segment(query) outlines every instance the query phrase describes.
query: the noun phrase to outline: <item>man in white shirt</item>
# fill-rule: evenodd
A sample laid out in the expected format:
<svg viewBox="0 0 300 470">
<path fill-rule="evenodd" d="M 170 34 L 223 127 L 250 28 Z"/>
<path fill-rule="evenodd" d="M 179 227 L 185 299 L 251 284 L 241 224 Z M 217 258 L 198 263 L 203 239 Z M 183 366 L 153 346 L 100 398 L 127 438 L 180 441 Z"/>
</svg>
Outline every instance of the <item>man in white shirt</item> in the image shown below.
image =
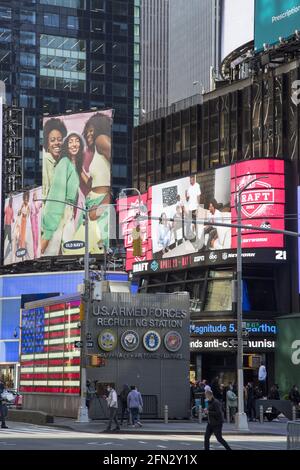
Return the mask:
<svg viewBox="0 0 300 470">
<path fill-rule="evenodd" d="M 266 397 L 267 392 L 266 389 L 266 383 L 267 373 L 266 368 L 264 363 L 262 362 L 259 368 L 258 374 L 259 386 L 263 394 L 263 397 Z"/>
<path fill-rule="evenodd" d="M 115 431 L 119 431 L 121 429 L 120 428 L 117 417 L 118 405 L 118 399 L 117 394 L 114 388 L 110 386 L 107 386 L 107 391 L 109 394 L 107 398 L 106 399 L 109 410 L 109 422 L 107 427 L 105 431 L 111 431 L 111 426 L 113 421 L 114 421 L 116 426 Z"/>
<path fill-rule="evenodd" d="M 185 195 L 188 203 L 187 206 L 189 214 L 188 216 L 191 221 L 189 228 L 189 230 L 187 234 L 187 238 L 195 238 L 197 233 L 196 226 L 197 210 L 200 204 L 200 200 L 201 192 L 200 184 L 196 182 L 196 176 L 192 175 L 190 178 L 190 185 Z"/>
</svg>

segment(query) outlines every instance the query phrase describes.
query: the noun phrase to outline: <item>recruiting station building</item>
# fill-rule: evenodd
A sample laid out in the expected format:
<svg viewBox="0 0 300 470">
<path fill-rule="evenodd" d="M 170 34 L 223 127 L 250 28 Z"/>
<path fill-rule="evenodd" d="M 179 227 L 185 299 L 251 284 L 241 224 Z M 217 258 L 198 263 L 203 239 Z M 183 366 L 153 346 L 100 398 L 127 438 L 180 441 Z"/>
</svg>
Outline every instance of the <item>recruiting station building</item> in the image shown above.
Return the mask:
<svg viewBox="0 0 300 470">
<path fill-rule="evenodd" d="M 87 376 L 96 392 L 90 404 L 90 418 L 95 419 L 107 417 L 107 406 L 103 396 L 107 395 L 106 384 L 114 384 L 119 395 L 124 384 L 136 385 L 144 400 L 143 417 L 162 418 L 167 404 L 170 418 L 183 418 L 189 416 L 189 298 L 188 294 L 167 295 L 104 293 L 101 301 L 92 301 L 87 318 L 87 350 L 82 352 L 87 354 Z M 22 312 L 22 325 L 20 390 L 24 396 L 24 408 L 45 411 L 57 416 L 77 416 L 80 392 L 81 342 L 85 333 L 80 327 L 80 297 L 59 297 L 26 304 L 25 308 Z"/>
</svg>

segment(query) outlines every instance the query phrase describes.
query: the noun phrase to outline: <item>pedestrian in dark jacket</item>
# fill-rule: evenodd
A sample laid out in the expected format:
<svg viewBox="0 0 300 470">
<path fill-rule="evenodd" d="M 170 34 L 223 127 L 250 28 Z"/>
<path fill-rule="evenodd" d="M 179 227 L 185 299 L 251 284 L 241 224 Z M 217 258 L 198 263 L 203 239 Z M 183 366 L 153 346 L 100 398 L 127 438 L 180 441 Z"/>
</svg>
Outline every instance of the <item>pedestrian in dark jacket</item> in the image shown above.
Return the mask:
<svg viewBox="0 0 300 470">
<path fill-rule="evenodd" d="M 6 410 L 6 406 L 5 406 L 1 397 L 2 393 L 4 392 L 5 388 L 4 382 L 0 379 L 0 414 L 1 424 L 1 428 L 7 429 L 8 428 L 5 422 Z"/>
<path fill-rule="evenodd" d="M 125 414 L 127 414 L 127 424 L 129 424 L 129 412 L 127 404 L 127 398 L 130 391 L 130 388 L 128 384 L 124 384 L 123 388 L 120 394 L 121 410 L 121 423 L 119 424 L 123 425 L 124 417 L 125 419 Z"/>
<path fill-rule="evenodd" d="M 293 385 L 293 386 L 289 393 L 289 399 L 293 404 L 295 407 L 300 406 L 300 394 L 297 385 Z"/>
<path fill-rule="evenodd" d="M 222 436 L 223 416 L 221 404 L 218 400 L 214 398 L 213 392 L 208 390 L 205 394 L 208 401 L 208 423 L 206 428 L 204 446 L 205 450 L 209 450 L 210 446 L 210 438 L 212 434 L 214 434 L 219 443 L 223 445 L 226 450 L 231 450 L 230 446 L 227 443 Z"/>
</svg>

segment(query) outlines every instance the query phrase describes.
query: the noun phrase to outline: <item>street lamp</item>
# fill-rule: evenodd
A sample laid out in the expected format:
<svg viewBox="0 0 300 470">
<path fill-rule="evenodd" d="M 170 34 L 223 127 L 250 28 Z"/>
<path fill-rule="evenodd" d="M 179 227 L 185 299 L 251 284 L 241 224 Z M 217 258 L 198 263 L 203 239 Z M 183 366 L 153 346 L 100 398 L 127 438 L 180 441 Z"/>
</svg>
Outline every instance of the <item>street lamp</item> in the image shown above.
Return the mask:
<svg viewBox="0 0 300 470">
<path fill-rule="evenodd" d="M 243 294 L 242 289 L 242 219 L 241 209 L 242 211 L 241 197 L 242 193 L 251 185 L 258 180 L 267 179 L 267 176 L 263 177 L 255 178 L 249 182 L 242 188 L 237 191 L 236 198 L 237 222 L 238 227 L 237 230 L 237 338 L 238 342 L 237 359 L 237 368 L 238 390 L 238 412 L 236 415 L 236 425 L 238 430 L 248 430 L 248 422 L 246 413 L 244 411 L 244 387 L 243 364 L 243 347 L 242 324 L 242 298 Z"/>
</svg>

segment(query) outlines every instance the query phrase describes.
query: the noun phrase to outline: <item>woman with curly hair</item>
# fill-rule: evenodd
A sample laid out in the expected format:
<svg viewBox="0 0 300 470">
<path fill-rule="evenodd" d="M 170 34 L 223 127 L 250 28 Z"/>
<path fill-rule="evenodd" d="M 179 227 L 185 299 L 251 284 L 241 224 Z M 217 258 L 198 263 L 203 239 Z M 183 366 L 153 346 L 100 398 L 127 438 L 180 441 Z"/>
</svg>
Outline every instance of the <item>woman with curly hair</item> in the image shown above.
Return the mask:
<svg viewBox="0 0 300 470">
<path fill-rule="evenodd" d="M 62 157 L 56 165 L 52 184 L 49 191 L 48 200 L 45 205 L 42 220 L 42 230 L 41 251 L 42 255 L 52 256 L 65 252 L 64 245 L 66 241 L 72 240 L 75 232 L 74 208 L 72 206 L 55 201 L 64 201 L 73 204 L 77 204 L 83 161 L 83 153 L 84 145 L 80 136 L 76 133 L 72 133 L 67 136 L 64 142 L 61 152 Z"/>
<path fill-rule="evenodd" d="M 64 139 L 67 134 L 67 130 L 65 125 L 61 119 L 57 118 L 51 118 L 45 123 L 43 131 L 43 145 L 44 149 L 43 158 L 43 180 L 42 195 L 43 199 L 47 198 L 53 179 L 55 167 L 59 160 L 61 155 L 61 151 Z"/>
<path fill-rule="evenodd" d="M 84 157 L 84 162 L 82 176 L 82 183 L 81 188 L 86 196 L 86 207 L 90 209 L 90 222 L 89 226 L 91 246 L 92 253 L 101 253 L 101 245 L 108 247 L 109 240 L 108 225 L 109 227 L 108 209 L 106 205 L 110 203 L 111 169 L 111 137 L 112 119 L 104 114 L 96 113 L 86 122 L 83 133 L 87 146 Z M 76 234 L 75 239 L 84 239 L 84 232 L 82 224 L 79 231 L 81 232 Z M 101 204 L 105 206 L 101 210 Z"/>
</svg>

